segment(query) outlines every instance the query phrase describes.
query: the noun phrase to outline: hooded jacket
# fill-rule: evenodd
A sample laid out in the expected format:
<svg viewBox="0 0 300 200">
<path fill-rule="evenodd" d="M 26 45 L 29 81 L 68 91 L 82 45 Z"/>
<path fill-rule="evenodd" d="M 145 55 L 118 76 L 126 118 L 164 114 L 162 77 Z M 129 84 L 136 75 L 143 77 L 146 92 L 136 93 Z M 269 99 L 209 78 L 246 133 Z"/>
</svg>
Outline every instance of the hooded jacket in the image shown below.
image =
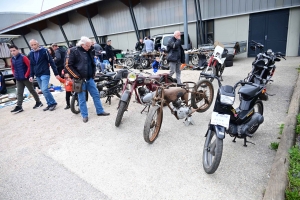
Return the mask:
<svg viewBox="0 0 300 200">
<path fill-rule="evenodd" d="M 28 58 L 19 53 L 17 56 L 11 58 L 11 66 L 13 74 L 16 80 L 20 81 L 28 79 L 30 74 L 30 63 Z"/>
<path fill-rule="evenodd" d="M 29 55 L 30 65 L 30 77 L 35 77 L 33 76 L 40 77 L 43 75 L 50 75 L 49 63 L 52 68 L 54 74 L 55 74 L 56 77 L 58 74 L 57 68 L 51 56 L 49 55 L 48 50 L 42 47 L 39 48 L 39 49 L 35 51 L 33 50 L 32 49 Z"/>
<path fill-rule="evenodd" d="M 64 65 L 64 63 L 66 52 L 64 49 L 60 48 L 58 48 L 55 52 L 55 58 L 54 60 L 57 67 L 63 67 Z"/>
</svg>

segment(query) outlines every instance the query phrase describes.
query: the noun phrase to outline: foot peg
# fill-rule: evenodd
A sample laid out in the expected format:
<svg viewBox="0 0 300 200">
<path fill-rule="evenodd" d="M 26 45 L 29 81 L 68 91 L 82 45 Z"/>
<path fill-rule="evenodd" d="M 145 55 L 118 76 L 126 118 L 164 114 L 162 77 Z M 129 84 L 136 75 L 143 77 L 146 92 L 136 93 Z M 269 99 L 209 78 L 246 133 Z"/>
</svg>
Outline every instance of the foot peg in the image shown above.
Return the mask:
<svg viewBox="0 0 300 200">
<path fill-rule="evenodd" d="M 192 120 L 191 116 L 188 116 L 183 123 L 186 125 L 184 126 L 189 126 L 190 124 L 193 125 L 195 124 L 193 118 Z"/>
</svg>

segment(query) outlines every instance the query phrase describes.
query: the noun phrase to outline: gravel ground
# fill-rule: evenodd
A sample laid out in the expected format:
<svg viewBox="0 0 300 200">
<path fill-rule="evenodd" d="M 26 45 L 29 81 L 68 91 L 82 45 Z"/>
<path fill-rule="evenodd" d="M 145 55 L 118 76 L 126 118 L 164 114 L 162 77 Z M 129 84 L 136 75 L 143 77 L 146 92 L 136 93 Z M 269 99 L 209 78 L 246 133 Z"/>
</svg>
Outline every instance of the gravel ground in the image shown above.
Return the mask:
<svg viewBox="0 0 300 200">
<path fill-rule="evenodd" d="M 207 125 L 212 111 L 212 106 L 207 112 L 192 114 L 195 124 L 187 127 L 183 124 L 183 120 L 177 120 L 165 107 L 163 122 L 159 137 L 151 146 L 143 140 L 143 128 L 146 117 L 146 113 L 140 114 L 143 107 L 137 103 L 131 102 L 128 111 L 124 115 L 121 125 L 117 129 L 114 125 L 117 112 L 118 99 L 114 97 L 110 106 L 102 101 L 105 111 L 112 114 L 107 117 L 100 117 L 96 115 L 92 100 L 88 102 L 89 116 L 89 123 L 83 123 L 80 115 L 75 115 L 69 110 L 64 110 L 65 104 L 65 93 L 53 93 L 58 104 L 55 111 L 41 111 L 46 106 L 43 98 L 44 107 L 33 110 L 34 100 L 23 103 L 24 112 L 17 114 L 10 114 L 11 107 L 0 108 L 0 199 L 130 199 L 242 199 L 261 199 L 268 180 L 271 167 L 276 152 L 269 148 L 270 143 L 278 141 L 279 126 L 285 119 L 296 78 L 298 74 L 295 68 L 299 66 L 299 57 L 289 57 L 285 60 L 278 63 L 273 83 L 267 86 L 267 92 L 275 95 L 270 97 L 268 102 L 264 102 L 264 113 L 265 121 L 259 128 L 254 137 L 250 139 L 256 145 L 248 144 L 247 148 L 243 147 L 243 140 L 232 143 L 232 139 L 228 134 L 224 140 L 223 156 L 218 170 L 212 176 L 205 173 L 202 166 L 202 153 Z M 245 78 L 251 69 L 252 58 L 235 58 L 233 67 L 226 68 L 223 77 L 223 84 L 232 85 L 238 81 Z M 182 81 L 197 81 L 200 72 L 186 70 L 182 72 Z M 53 76 L 51 83 L 58 84 Z M 214 81 L 216 95 L 217 86 Z M 236 106 L 239 102 L 237 97 Z"/>
</svg>

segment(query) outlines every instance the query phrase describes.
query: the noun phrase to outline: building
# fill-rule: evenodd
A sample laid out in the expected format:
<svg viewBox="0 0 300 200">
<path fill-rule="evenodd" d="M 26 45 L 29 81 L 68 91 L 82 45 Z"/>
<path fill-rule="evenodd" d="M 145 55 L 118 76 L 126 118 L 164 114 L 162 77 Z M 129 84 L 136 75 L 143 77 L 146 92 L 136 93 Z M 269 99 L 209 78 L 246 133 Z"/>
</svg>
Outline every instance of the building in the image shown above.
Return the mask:
<svg viewBox="0 0 300 200">
<path fill-rule="evenodd" d="M 27 53 L 29 49 L 28 41 L 33 38 L 38 40 L 40 44 L 45 45 L 53 43 L 59 43 L 63 44 L 74 43 L 83 35 L 87 36 L 99 43 L 104 43 L 108 37 L 112 40 L 112 46 L 119 49 L 133 49 L 137 39 L 145 36 L 173 32 L 176 30 L 184 31 L 183 22 L 184 15 L 183 6 L 184 0 L 74 0 L 61 5 L 31 17 L 18 23 L 9 26 L 0 30 L 0 34 L 15 34 L 23 36 L 12 41 Z M 263 43 L 266 48 L 270 48 L 274 51 L 280 51 L 284 53 L 288 56 L 300 56 L 300 0 L 186 0 L 187 4 L 188 32 L 194 48 L 202 43 L 206 43 L 211 40 L 217 40 L 221 42 L 232 42 L 244 40 L 250 41 L 253 40 Z M 245 57 L 254 55 L 252 51 L 248 51 L 248 53 L 239 55 Z"/>
</svg>

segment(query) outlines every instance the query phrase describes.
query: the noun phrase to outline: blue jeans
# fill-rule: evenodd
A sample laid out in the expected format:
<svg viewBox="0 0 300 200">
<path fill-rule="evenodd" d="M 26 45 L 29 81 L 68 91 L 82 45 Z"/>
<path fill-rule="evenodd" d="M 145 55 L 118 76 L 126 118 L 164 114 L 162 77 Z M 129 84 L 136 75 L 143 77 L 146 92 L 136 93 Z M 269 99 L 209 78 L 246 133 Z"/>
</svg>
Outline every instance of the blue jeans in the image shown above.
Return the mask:
<svg viewBox="0 0 300 200">
<path fill-rule="evenodd" d="M 82 88 L 83 91 L 79 93 L 78 94 L 79 105 L 81 114 L 83 118 L 88 117 L 88 111 L 86 103 L 86 90 L 89 92 L 93 99 L 94 104 L 96 109 L 97 114 L 100 114 L 104 112 L 100 98 L 99 92 L 93 79 L 92 78 L 88 80 L 87 80 L 83 83 Z"/>
<path fill-rule="evenodd" d="M 48 105 L 49 106 L 55 105 L 57 104 L 53 96 L 49 90 L 48 89 L 49 82 L 50 78 L 50 75 L 43 75 L 40 77 L 36 77 L 37 81 L 39 86 L 42 91 Z"/>
</svg>

